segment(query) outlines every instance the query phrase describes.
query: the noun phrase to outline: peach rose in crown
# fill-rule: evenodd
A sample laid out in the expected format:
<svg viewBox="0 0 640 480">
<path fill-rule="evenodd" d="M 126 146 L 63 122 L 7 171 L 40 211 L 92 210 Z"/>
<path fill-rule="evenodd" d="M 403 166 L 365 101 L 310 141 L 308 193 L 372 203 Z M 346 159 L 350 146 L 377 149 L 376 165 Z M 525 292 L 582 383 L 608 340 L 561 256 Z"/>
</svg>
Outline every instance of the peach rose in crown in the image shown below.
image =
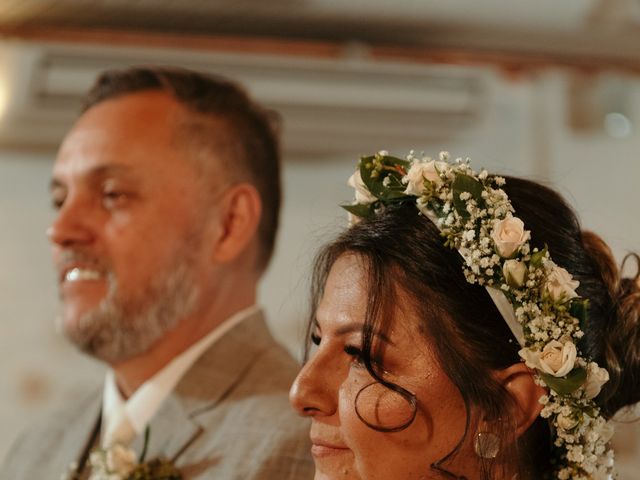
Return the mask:
<svg viewBox="0 0 640 480">
<path fill-rule="evenodd" d="M 574 280 L 567 270 L 557 265 L 551 261 L 547 261 L 545 265 L 547 272 L 547 277 L 545 283 L 545 289 L 554 301 L 564 301 L 569 300 L 578 296 L 575 291 L 579 286 L 579 281 Z"/>
<path fill-rule="evenodd" d="M 361 176 L 359 168 L 354 173 L 348 180 L 348 185 L 355 189 L 355 199 L 358 204 L 369 204 L 378 200 L 368 189 L 364 183 Z"/>
<path fill-rule="evenodd" d="M 528 367 L 556 377 L 563 377 L 569 373 L 573 368 L 577 357 L 577 351 L 575 346 L 570 340 L 563 343 L 553 340 L 546 344 L 542 351 L 534 351 L 527 348 L 522 348 L 519 352 L 520 357 L 524 359 Z"/>
<path fill-rule="evenodd" d="M 503 265 L 503 274 L 506 281 L 508 285 L 515 287 L 520 287 L 524 284 L 527 273 L 527 267 L 524 262 L 514 259 L 510 259 L 505 261 Z"/>
<path fill-rule="evenodd" d="M 413 162 L 409 170 L 403 179 L 403 181 L 407 186 L 404 192 L 407 195 L 421 196 L 425 191 L 424 182 L 427 180 L 437 185 L 443 182 L 439 174 L 442 172 L 449 166 L 446 162 L 427 159 Z"/>
<path fill-rule="evenodd" d="M 504 219 L 495 221 L 491 235 L 495 245 L 497 253 L 504 258 L 508 258 L 518 251 L 523 244 L 529 240 L 530 236 L 530 231 L 524 229 L 524 223 L 518 217 L 508 217 Z"/>
<path fill-rule="evenodd" d="M 609 374 L 607 370 L 598 366 L 596 362 L 590 362 L 587 368 L 587 378 L 584 386 L 586 399 L 590 399 L 595 398 L 600 392 L 602 387 L 609 379 Z"/>
</svg>

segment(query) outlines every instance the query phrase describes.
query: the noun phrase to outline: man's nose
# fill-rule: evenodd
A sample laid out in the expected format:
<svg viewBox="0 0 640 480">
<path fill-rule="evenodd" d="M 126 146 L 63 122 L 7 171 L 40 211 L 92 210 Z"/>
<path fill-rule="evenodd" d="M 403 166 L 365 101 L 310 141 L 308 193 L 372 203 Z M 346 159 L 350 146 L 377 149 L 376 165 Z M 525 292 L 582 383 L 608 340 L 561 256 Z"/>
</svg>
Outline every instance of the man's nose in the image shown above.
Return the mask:
<svg viewBox="0 0 640 480">
<path fill-rule="evenodd" d="M 91 227 L 92 220 L 91 213 L 87 200 L 80 197 L 68 197 L 63 204 L 58 210 L 55 218 L 46 231 L 46 235 L 53 246 L 68 247 L 87 244 L 92 242 L 94 238 L 94 233 Z"/>
</svg>

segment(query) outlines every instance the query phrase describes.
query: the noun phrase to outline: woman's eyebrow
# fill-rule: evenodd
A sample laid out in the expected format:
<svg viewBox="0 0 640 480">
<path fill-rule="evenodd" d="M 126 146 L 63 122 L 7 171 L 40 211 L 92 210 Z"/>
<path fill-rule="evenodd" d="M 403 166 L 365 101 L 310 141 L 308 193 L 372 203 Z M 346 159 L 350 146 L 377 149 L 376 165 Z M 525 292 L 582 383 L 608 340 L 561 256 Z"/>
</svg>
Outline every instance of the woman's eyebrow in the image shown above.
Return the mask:
<svg viewBox="0 0 640 480">
<path fill-rule="evenodd" d="M 336 331 L 336 335 L 343 335 L 355 332 L 362 332 L 364 324 L 356 322 L 352 322 L 345 325 L 340 326 Z M 395 345 L 393 341 L 391 341 L 389 337 L 383 333 L 379 331 L 373 331 L 373 335 L 385 343 L 391 345 Z"/>
</svg>

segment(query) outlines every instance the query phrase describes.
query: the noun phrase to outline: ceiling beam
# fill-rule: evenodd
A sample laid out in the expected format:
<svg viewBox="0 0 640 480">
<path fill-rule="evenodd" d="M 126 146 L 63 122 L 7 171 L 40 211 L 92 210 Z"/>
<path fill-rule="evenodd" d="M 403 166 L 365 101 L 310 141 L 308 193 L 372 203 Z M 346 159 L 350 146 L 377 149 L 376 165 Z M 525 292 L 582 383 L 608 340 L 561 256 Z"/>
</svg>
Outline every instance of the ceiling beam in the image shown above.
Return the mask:
<svg viewBox="0 0 640 480">
<path fill-rule="evenodd" d="M 583 71 L 588 73 L 613 70 L 640 75 L 640 35 L 632 30 L 592 30 L 588 32 L 519 32 L 481 28 L 439 28 L 435 26 L 418 35 L 409 32 L 393 37 L 393 41 L 374 39 L 364 41 L 328 40 L 275 36 L 250 36 L 178 33 L 159 33 L 150 31 L 84 28 L 36 27 L 31 26 L 13 27 L 0 27 L 0 37 L 42 42 L 56 42 L 86 44 L 170 48 L 203 51 L 301 56 L 316 58 L 341 58 L 356 56 L 373 60 L 399 60 L 418 63 L 495 66 L 509 72 L 526 73 L 557 67 Z"/>
</svg>

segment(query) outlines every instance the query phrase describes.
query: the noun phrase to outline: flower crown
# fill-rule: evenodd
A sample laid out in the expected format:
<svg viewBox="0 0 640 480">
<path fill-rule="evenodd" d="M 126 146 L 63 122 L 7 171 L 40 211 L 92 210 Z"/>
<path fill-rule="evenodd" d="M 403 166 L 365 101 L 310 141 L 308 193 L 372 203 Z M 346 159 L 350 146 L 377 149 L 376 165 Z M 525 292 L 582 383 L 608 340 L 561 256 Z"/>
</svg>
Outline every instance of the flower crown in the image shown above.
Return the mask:
<svg viewBox="0 0 640 480">
<path fill-rule="evenodd" d="M 371 216 L 393 204 L 415 202 L 419 212 L 430 219 L 440 230 L 446 246 L 457 249 L 464 261 L 463 271 L 468 283 L 484 285 L 520 345 L 519 356 L 536 372 L 535 381 L 549 390 L 539 401 L 543 406 L 541 416 L 549 420 L 554 436 L 554 478 L 583 480 L 613 478 L 613 452 L 607 446 L 614 429 L 604 418 L 594 400 L 609 377 L 608 372 L 584 356 L 577 348 L 587 316 L 588 300 L 580 298 L 575 291 L 579 284 L 566 270 L 553 262 L 547 249 L 529 248 L 530 233 L 519 218 L 514 216 L 514 210 L 506 194 L 500 187 L 506 183 L 504 177 L 490 176 L 484 169 L 478 174 L 471 169 L 468 159 L 450 162 L 448 153 L 442 152 L 437 160 L 415 157 L 412 151 L 404 160 L 391 156 L 384 150 L 374 155 L 362 157 L 356 171 L 349 179 L 349 185 L 355 189 L 355 203 L 342 206 L 349 212 L 351 224 Z"/>
</svg>

